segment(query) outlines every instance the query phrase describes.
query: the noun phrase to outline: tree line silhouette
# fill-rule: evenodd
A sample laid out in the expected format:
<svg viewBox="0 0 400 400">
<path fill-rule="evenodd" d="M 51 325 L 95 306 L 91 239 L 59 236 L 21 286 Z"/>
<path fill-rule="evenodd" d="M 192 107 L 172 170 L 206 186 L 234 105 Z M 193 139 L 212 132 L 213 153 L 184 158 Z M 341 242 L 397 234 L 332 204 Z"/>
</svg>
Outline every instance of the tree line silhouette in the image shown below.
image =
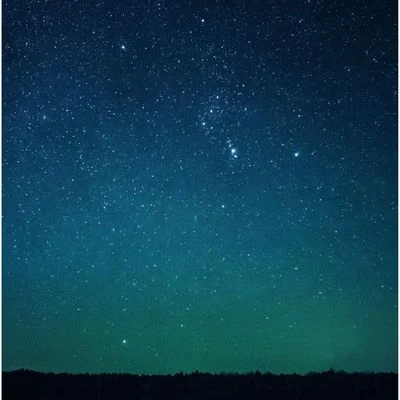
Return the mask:
<svg viewBox="0 0 400 400">
<path fill-rule="evenodd" d="M 365 400 L 372 399 L 381 400 L 397 398 L 397 373 L 350 373 L 330 371 L 319 373 L 310 373 L 306 375 L 277 375 L 257 372 L 244 374 L 221 374 L 199 373 L 167 375 L 135 375 L 122 373 L 102 374 L 90 374 L 44 373 L 27 370 L 3 372 L 3 385 L 2 394 L 4 400 L 35 399 L 45 400 L 50 399 L 98 400 L 111 399 L 149 400 L 176 399 L 186 400 L 223 399 L 234 399 L 309 400 L 318 399 Z"/>
</svg>

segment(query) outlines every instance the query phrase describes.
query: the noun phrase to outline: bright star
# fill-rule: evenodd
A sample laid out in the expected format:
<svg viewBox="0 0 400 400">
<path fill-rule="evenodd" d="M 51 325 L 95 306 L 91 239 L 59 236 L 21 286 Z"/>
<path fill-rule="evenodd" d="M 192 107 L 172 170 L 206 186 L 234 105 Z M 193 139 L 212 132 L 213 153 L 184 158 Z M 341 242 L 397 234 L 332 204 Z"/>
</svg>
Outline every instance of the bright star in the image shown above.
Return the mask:
<svg viewBox="0 0 400 400">
<path fill-rule="evenodd" d="M 299 152 L 295 152 L 294 155 L 296 157 L 297 157 L 301 154 Z"/>
<path fill-rule="evenodd" d="M 227 139 L 229 140 L 227 142 L 231 157 L 236 158 L 234 159 L 238 158 L 238 152 L 237 148 L 235 148 L 233 144 L 231 139 Z"/>
</svg>

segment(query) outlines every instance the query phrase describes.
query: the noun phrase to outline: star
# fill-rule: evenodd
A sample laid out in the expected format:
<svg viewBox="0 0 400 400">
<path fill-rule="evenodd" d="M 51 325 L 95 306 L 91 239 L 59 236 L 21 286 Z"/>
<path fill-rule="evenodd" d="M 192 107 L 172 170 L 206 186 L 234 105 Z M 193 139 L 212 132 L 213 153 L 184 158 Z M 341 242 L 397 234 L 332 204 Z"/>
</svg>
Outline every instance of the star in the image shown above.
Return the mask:
<svg viewBox="0 0 400 400">
<path fill-rule="evenodd" d="M 237 157 L 238 159 L 238 149 L 235 147 L 234 146 L 231 139 L 230 138 L 227 142 L 231 157 L 236 159 Z"/>
</svg>

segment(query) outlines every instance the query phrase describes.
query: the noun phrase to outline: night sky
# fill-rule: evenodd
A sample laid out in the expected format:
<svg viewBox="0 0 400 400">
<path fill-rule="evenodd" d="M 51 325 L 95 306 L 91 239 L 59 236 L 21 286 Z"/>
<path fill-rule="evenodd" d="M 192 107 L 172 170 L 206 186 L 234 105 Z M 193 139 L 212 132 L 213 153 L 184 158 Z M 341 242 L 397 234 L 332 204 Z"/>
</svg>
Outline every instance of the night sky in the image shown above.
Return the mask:
<svg viewBox="0 0 400 400">
<path fill-rule="evenodd" d="M 42 371 L 159 373 L 268 371 L 279 373 L 319 371 L 331 368 L 349 371 L 397 371 L 397 11 L 395 1 L 328 0 L 286 1 L 154 1 L 103 1 L 3 0 L 3 228 L 3 369 L 28 368 Z"/>
</svg>

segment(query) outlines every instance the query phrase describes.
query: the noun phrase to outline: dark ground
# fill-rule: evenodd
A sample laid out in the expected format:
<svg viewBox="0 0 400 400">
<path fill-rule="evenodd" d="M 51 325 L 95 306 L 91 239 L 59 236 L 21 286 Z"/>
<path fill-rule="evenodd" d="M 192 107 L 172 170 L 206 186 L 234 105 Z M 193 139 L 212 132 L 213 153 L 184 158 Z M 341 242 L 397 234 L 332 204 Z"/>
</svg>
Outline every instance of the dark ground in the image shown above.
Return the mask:
<svg viewBox="0 0 400 400">
<path fill-rule="evenodd" d="M 216 375 L 201 373 L 168 375 L 164 376 L 142 376 L 126 374 L 100 374 L 96 375 L 84 374 L 63 374 L 41 373 L 25 370 L 3 372 L 3 400 L 20 399 L 142 399 L 150 400 L 157 399 L 263 399 L 302 399 L 306 400 L 319 399 L 347 399 L 351 400 L 362 399 L 397 399 L 398 374 L 394 373 L 349 373 L 331 371 L 320 373 L 311 373 L 304 376 L 298 375 L 280 375 L 253 373 L 243 375 L 233 374 L 222 374 Z"/>
</svg>

